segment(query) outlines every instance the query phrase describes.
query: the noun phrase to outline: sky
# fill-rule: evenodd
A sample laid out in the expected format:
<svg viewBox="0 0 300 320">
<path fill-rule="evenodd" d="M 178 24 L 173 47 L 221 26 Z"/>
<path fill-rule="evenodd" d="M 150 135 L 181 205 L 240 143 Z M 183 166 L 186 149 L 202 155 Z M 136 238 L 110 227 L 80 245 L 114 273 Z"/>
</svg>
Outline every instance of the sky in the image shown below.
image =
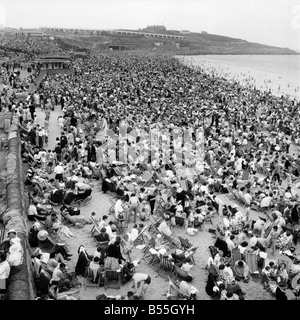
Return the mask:
<svg viewBox="0 0 300 320">
<path fill-rule="evenodd" d="M 0 24 L 9 27 L 37 28 L 42 27 L 59 27 L 105 29 L 134 29 L 143 28 L 149 25 L 163 25 L 169 30 L 189 30 L 193 32 L 207 31 L 209 33 L 233 37 L 264 44 L 290 48 L 300 52 L 300 0 L 0 0 Z"/>
</svg>

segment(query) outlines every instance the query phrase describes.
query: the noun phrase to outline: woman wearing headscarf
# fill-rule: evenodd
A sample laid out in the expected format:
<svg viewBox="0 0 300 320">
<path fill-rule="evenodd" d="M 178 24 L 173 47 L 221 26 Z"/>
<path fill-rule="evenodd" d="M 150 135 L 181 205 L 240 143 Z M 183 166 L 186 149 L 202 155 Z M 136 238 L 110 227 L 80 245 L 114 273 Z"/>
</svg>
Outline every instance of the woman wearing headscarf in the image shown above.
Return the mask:
<svg viewBox="0 0 300 320">
<path fill-rule="evenodd" d="M 91 260 L 90 257 L 87 252 L 83 245 L 81 245 L 78 249 L 78 259 L 76 264 L 75 269 L 76 274 L 84 276 L 86 266 L 88 266 Z"/>
</svg>

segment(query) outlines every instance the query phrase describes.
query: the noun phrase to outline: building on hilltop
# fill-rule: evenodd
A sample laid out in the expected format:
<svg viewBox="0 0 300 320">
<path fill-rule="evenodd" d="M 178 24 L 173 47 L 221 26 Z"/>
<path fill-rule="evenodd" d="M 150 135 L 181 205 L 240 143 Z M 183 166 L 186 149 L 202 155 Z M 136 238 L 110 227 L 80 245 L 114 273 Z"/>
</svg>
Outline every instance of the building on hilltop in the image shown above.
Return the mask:
<svg viewBox="0 0 300 320">
<path fill-rule="evenodd" d="M 192 33 L 188 30 L 181 30 L 180 33 L 183 34 L 189 34 Z"/>
</svg>

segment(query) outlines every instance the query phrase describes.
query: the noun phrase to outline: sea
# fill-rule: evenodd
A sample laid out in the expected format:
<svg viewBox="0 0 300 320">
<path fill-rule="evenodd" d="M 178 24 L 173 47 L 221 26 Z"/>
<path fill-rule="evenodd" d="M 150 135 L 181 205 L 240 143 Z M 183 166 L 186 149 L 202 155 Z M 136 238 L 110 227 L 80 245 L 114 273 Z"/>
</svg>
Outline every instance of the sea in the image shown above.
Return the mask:
<svg viewBox="0 0 300 320">
<path fill-rule="evenodd" d="M 195 56 L 178 56 L 176 57 L 189 66 L 196 68 L 200 68 L 206 71 L 206 72 L 221 76 L 227 79 L 233 79 L 240 82 L 241 85 L 248 86 L 264 91 L 271 91 L 272 94 L 276 96 L 288 95 L 292 99 L 300 101 L 300 55 L 199 55 Z"/>
</svg>

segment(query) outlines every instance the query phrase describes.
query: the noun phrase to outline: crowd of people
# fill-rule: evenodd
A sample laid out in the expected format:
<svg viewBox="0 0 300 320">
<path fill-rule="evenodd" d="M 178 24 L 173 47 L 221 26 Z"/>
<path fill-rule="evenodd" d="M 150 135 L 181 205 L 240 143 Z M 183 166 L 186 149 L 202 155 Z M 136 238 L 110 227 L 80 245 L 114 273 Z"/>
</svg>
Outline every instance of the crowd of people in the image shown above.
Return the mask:
<svg viewBox="0 0 300 320">
<path fill-rule="evenodd" d="M 1 37 L 1 46 L 7 50 L 11 50 L 15 49 L 25 53 L 33 58 L 35 55 L 39 55 L 43 54 L 45 55 L 54 54 L 62 54 L 63 50 L 58 46 L 56 42 L 52 40 L 47 37 L 34 37 L 20 34 L 8 33 L 3 33 Z"/>
<path fill-rule="evenodd" d="M 95 238 L 99 246 L 94 255 L 90 255 L 81 246 L 75 272 L 84 276 L 86 266 L 97 264 L 100 269 L 109 264 L 118 270 L 123 260 L 122 267 L 129 269 L 130 252 L 134 239 L 153 216 L 159 216 L 162 220 L 157 222 L 158 236 L 155 236 L 152 254 L 168 259 L 174 264 L 188 273 L 184 280 L 190 291 L 192 261 L 184 250 L 171 251 L 170 244 L 179 246 L 180 240 L 174 234 L 174 228 L 182 227 L 188 236 L 197 235 L 206 220 L 218 225 L 211 230 L 218 235 L 207 264 L 208 274 L 206 292 L 209 296 L 224 300 L 244 299 L 245 294 L 237 282 L 242 280 L 247 284 L 254 272 L 261 276 L 263 285 L 278 297 L 285 295 L 283 289 L 291 285 L 298 262 L 295 250 L 297 243 L 299 215 L 298 209 L 299 165 L 298 145 L 300 136 L 297 124 L 299 120 L 299 102 L 284 96 L 276 97 L 267 92 L 241 86 L 237 83 L 183 64 L 174 58 L 158 54 L 109 53 L 95 55 L 86 61 L 74 61 L 74 75 L 48 75 L 36 93 L 28 96 L 25 103 L 15 103 L 12 110 L 19 116 L 22 136 L 22 157 L 29 165 L 26 183 L 31 189 L 29 218 L 44 223 L 34 227 L 37 240 L 40 231 L 67 237 L 77 236 L 63 222 L 62 216 L 70 215 L 67 220 L 80 225 L 91 223 L 89 219 L 67 213 L 65 208 L 58 212 L 53 212 L 53 205 L 70 206 L 77 201 L 82 202 L 91 197 L 93 186 L 92 180 L 100 181 L 99 188 L 103 193 L 112 192 L 117 196 L 113 219 L 107 223 L 107 214 L 101 218 Z M 47 150 L 47 133 L 51 111 L 59 104 L 63 115 L 56 120 L 62 134 L 57 138 L 54 150 Z M 294 263 L 267 264 L 267 258 L 280 253 Z M 43 127 L 36 123 L 35 110 L 39 106 L 45 111 L 45 122 Z M 55 253 L 62 265 L 66 264 L 67 249 Z M 169 236 L 169 245 L 159 243 L 160 235 Z M 230 197 L 231 205 L 226 205 L 221 196 Z M 258 213 L 258 218 L 253 220 L 253 209 Z M 139 276 L 146 283 L 147 276 Z M 128 232 L 133 221 L 133 228 Z"/>
</svg>

